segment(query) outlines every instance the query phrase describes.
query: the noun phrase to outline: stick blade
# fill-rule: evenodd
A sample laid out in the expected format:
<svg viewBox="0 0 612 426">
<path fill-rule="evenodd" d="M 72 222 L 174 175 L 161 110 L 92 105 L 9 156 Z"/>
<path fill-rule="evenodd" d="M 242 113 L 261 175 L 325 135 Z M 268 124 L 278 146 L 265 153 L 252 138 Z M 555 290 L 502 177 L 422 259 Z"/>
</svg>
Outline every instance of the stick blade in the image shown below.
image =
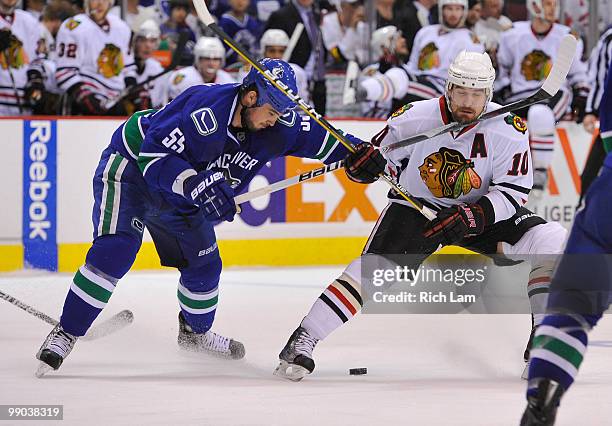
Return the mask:
<svg viewBox="0 0 612 426">
<path fill-rule="evenodd" d="M 198 16 L 202 23 L 208 26 L 216 22 L 210 13 L 206 5 L 205 0 L 193 0 L 193 3 L 196 10 Z"/>
<path fill-rule="evenodd" d="M 356 100 L 356 87 L 357 81 L 359 74 L 359 65 L 354 61 L 349 61 L 346 72 L 343 93 L 343 105 L 355 104 Z"/>
<path fill-rule="evenodd" d="M 576 53 L 577 43 L 577 39 L 569 34 L 562 39 L 558 49 L 556 58 L 553 64 L 552 69 L 542 87 L 542 90 L 546 91 L 551 97 L 554 96 L 565 82 Z"/>
</svg>

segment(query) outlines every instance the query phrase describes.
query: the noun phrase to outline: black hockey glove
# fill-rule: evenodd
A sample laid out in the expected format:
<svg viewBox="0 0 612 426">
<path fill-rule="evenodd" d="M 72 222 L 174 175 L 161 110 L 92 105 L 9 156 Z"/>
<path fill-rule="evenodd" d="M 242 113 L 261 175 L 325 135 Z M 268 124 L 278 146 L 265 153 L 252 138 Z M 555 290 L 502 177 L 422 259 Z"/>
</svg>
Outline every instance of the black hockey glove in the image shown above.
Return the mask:
<svg viewBox="0 0 612 426">
<path fill-rule="evenodd" d="M 367 184 L 375 182 L 384 170 L 386 165 L 386 161 L 380 152 L 370 143 L 362 143 L 356 147 L 356 151 L 347 155 L 344 161 L 345 171 L 350 180 L 358 183 Z"/>
<path fill-rule="evenodd" d="M 74 86 L 70 88 L 69 93 L 79 107 L 82 113 L 89 115 L 102 115 L 106 113 L 106 110 L 98 99 L 93 92 L 88 89 L 84 84 L 80 84 Z"/>
<path fill-rule="evenodd" d="M 203 171 L 194 176 L 189 177 L 184 183 L 184 196 L 191 202 L 202 209 L 205 217 L 209 222 L 222 221 L 233 221 L 234 216 L 237 212 L 237 208 L 234 200 L 234 192 L 233 190 L 221 171 L 208 170 L 210 171 Z"/>
<path fill-rule="evenodd" d="M 43 95 L 45 90 L 44 82 L 42 74 L 37 70 L 31 69 L 27 71 L 27 77 L 28 81 L 25 87 L 25 98 L 32 108 L 34 109 L 41 104 L 43 99 Z"/>
<path fill-rule="evenodd" d="M 8 48 L 10 47 L 12 32 L 8 29 L 0 29 L 0 53 L 4 51 Z"/>
<path fill-rule="evenodd" d="M 579 124 L 582 122 L 586 114 L 586 106 L 588 95 L 588 90 L 584 88 L 573 88 L 573 95 L 572 104 L 571 106 L 575 121 Z"/>
<path fill-rule="evenodd" d="M 477 235 L 482 233 L 486 224 L 485 214 L 481 206 L 477 204 L 459 204 L 443 209 L 438 213 L 437 218 L 427 223 L 423 235 L 428 238 L 434 239 L 445 245 L 451 245 L 456 243 L 465 237 Z"/>
</svg>

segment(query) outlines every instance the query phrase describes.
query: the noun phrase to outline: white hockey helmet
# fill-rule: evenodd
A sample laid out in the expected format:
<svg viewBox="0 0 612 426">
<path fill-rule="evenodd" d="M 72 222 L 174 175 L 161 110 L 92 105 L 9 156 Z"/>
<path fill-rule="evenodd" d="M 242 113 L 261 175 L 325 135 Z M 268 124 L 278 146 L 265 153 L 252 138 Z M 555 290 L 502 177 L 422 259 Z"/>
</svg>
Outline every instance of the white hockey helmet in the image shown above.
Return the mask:
<svg viewBox="0 0 612 426">
<path fill-rule="evenodd" d="M 264 32 L 260 40 L 260 46 L 263 55 L 265 53 L 265 49 L 269 46 L 280 46 L 287 47 L 289 43 L 289 38 L 285 32 L 285 31 L 278 29 L 269 29 Z"/>
<path fill-rule="evenodd" d="M 458 5 L 463 6 L 464 10 L 462 18 L 456 28 L 460 28 L 464 26 L 466 20 L 468 15 L 469 6 L 468 5 L 468 0 L 438 0 L 438 11 L 439 21 L 442 27 L 448 30 L 451 30 L 455 28 L 449 28 L 444 21 L 443 14 L 443 10 L 444 6 L 453 5 Z"/>
<path fill-rule="evenodd" d="M 194 47 L 194 59 L 196 64 L 201 58 L 216 59 L 221 59 L 221 66 L 224 66 L 225 62 L 225 49 L 222 43 L 218 38 L 214 37 L 200 37 Z"/>
<path fill-rule="evenodd" d="M 160 29 L 157 23 L 152 19 L 147 19 L 141 24 L 136 32 L 135 37 L 139 37 L 147 39 L 159 39 L 161 34 Z"/>
<path fill-rule="evenodd" d="M 385 26 L 378 29 L 372 33 L 370 45 L 372 50 L 373 58 L 376 59 L 381 58 L 384 52 L 383 49 L 385 48 L 393 54 L 395 50 L 395 46 L 397 39 L 401 36 L 401 32 L 393 24 L 388 26 Z"/>
<path fill-rule="evenodd" d="M 449 67 L 445 90 L 445 95 L 447 103 L 450 107 L 450 102 L 449 93 L 453 86 L 478 89 L 486 89 L 487 99 L 485 106 L 491 101 L 493 94 L 493 85 L 495 80 L 496 74 L 490 58 L 487 53 L 483 53 L 463 50 L 457 56 Z"/>
<path fill-rule="evenodd" d="M 527 0 L 527 8 L 529 12 L 531 18 L 539 18 L 545 20 L 545 16 L 543 4 L 543 0 Z M 560 16 L 560 0 L 555 0 L 555 10 L 554 21 L 558 20 Z"/>
</svg>

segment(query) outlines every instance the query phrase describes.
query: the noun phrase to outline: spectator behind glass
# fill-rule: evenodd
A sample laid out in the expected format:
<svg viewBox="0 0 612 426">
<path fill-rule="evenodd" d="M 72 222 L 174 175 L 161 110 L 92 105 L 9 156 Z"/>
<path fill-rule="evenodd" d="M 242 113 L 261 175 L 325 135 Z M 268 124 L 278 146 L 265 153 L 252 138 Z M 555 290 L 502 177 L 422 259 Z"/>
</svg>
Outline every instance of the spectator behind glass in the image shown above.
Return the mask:
<svg viewBox="0 0 612 426">
<path fill-rule="evenodd" d="M 187 50 L 190 54 L 185 56 L 189 56 L 189 58 L 185 59 L 189 64 L 192 59 L 191 53 L 196 40 L 195 35 L 191 28 L 187 24 L 186 19 L 189 13 L 191 2 L 188 0 L 170 0 L 169 5 L 169 18 L 160 26 L 161 36 L 161 40 L 165 42 L 167 47 L 173 52 L 176 48 L 179 37 L 179 33 L 184 33 L 188 34 L 188 41 Z"/>
<path fill-rule="evenodd" d="M 261 36 L 262 25 L 258 20 L 250 16 L 247 12 L 250 5 L 250 0 L 229 0 L 229 4 L 232 9 L 228 12 L 223 14 L 219 20 L 219 26 L 234 40 L 246 48 L 250 54 L 256 56 L 258 49 L 258 41 Z M 233 50 L 228 51 L 226 60 L 228 64 L 234 63 L 240 59 Z"/>
<path fill-rule="evenodd" d="M 426 26 L 437 22 L 437 8 L 433 6 L 437 5 L 437 0 L 395 0 L 394 7 L 394 24 L 402 33 L 406 40 L 408 51 L 412 50 L 415 36 L 420 29 Z"/>
<path fill-rule="evenodd" d="M 379 28 L 391 25 L 393 25 L 394 19 L 394 4 L 395 0 L 376 0 L 375 4 L 377 12 L 376 17 L 376 28 Z"/>
<path fill-rule="evenodd" d="M 324 115 L 326 103 L 325 68 L 325 57 L 326 53 L 319 26 L 320 20 L 320 12 L 313 7 L 314 0 L 291 0 L 281 8 L 270 15 L 266 29 L 282 29 L 290 38 L 299 22 L 305 26 L 288 62 L 295 63 L 304 68 L 309 79 L 309 86 L 310 96 L 317 111 Z"/>
</svg>

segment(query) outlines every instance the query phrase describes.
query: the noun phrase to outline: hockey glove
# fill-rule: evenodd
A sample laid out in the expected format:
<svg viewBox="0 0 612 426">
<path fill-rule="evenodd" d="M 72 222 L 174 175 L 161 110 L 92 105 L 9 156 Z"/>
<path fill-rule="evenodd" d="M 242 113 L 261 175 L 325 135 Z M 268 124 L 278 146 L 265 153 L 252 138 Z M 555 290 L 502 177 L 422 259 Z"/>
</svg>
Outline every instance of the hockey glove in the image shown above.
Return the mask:
<svg viewBox="0 0 612 426">
<path fill-rule="evenodd" d="M 425 237 L 437 240 L 445 245 L 451 245 L 456 243 L 465 237 L 481 234 L 483 232 L 486 222 L 484 213 L 482 207 L 477 204 L 459 204 L 443 209 L 438 213 L 437 218 L 427 223 L 423 234 Z"/>
<path fill-rule="evenodd" d="M 584 88 L 580 87 L 581 88 L 573 88 L 573 96 L 571 108 L 575 119 L 576 123 L 581 124 L 586 114 L 586 107 L 588 95 L 588 90 Z"/>
<path fill-rule="evenodd" d="M 45 88 L 42 74 L 37 70 L 31 69 L 27 71 L 27 76 L 28 80 L 25 89 L 25 97 L 31 107 L 35 107 L 39 105 L 42 101 L 43 95 Z"/>
<path fill-rule="evenodd" d="M 375 182 L 384 170 L 386 165 L 386 161 L 380 152 L 370 143 L 362 143 L 356 147 L 356 151 L 347 155 L 344 161 L 345 171 L 350 180 L 358 183 L 367 184 Z"/>
<path fill-rule="evenodd" d="M 208 170 L 210 171 L 203 171 L 185 180 L 184 187 L 184 193 L 186 198 L 191 202 L 202 209 L 206 220 L 210 222 L 221 221 L 233 221 L 234 216 L 237 212 L 237 208 L 233 199 L 234 195 L 233 190 L 221 171 Z"/>
<path fill-rule="evenodd" d="M 82 112 L 88 115 L 102 115 L 106 113 L 106 110 L 98 99 L 93 92 L 88 89 L 84 84 L 74 85 L 70 90 L 70 94 L 73 98 L 80 108 Z"/>
</svg>

